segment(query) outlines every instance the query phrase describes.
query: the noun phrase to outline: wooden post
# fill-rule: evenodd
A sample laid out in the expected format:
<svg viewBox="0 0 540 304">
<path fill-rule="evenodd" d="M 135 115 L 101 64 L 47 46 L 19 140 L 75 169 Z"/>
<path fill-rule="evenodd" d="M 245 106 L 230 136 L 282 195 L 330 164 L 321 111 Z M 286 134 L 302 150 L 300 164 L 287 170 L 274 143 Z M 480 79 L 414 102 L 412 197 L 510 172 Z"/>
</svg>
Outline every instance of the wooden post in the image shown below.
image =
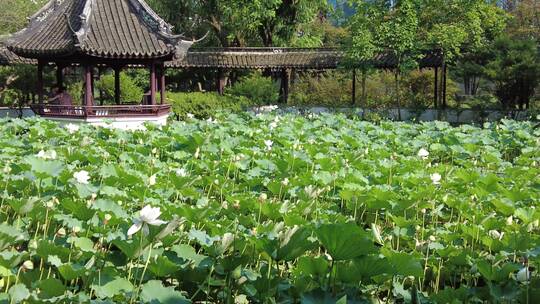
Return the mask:
<svg viewBox="0 0 540 304">
<path fill-rule="evenodd" d="M 120 82 L 120 71 L 121 71 L 120 67 L 114 67 L 115 86 L 115 103 L 118 105 L 120 105 L 121 101 Z"/>
<path fill-rule="evenodd" d="M 218 94 L 223 95 L 224 93 L 226 81 L 225 72 L 223 69 L 218 69 L 217 72 L 217 77 L 216 82 L 217 90 Z"/>
<path fill-rule="evenodd" d="M 64 83 L 63 78 L 63 66 L 57 63 L 57 69 L 56 74 L 57 86 L 60 88 L 62 88 Z"/>
<path fill-rule="evenodd" d="M 156 65 L 153 61 L 151 64 L 150 82 L 151 80 L 150 97 L 151 101 L 150 102 L 151 105 L 155 105 L 156 103 Z"/>
<path fill-rule="evenodd" d="M 44 93 L 43 69 L 44 65 L 42 61 L 38 62 L 37 73 L 37 84 L 38 102 L 39 104 L 43 104 L 44 102 Z"/>
<path fill-rule="evenodd" d="M 165 104 L 166 98 L 166 83 L 165 72 L 165 68 L 164 63 L 161 67 L 160 80 L 160 102 L 161 104 Z"/>
<path fill-rule="evenodd" d="M 281 102 L 286 104 L 288 101 L 289 93 L 290 79 L 290 75 L 288 70 L 286 69 L 282 69 L 281 72 L 281 81 L 280 98 Z"/>
<path fill-rule="evenodd" d="M 443 109 L 446 109 L 447 105 L 447 68 L 446 63 L 444 63 L 443 68 L 443 88 L 442 105 Z"/>
<path fill-rule="evenodd" d="M 438 106 L 439 97 L 438 82 L 438 67 L 435 67 L 434 70 L 434 106 L 437 110 Z"/>
<path fill-rule="evenodd" d="M 352 74 L 352 99 L 351 104 L 353 107 L 356 103 L 356 78 L 357 80 L 356 73 L 356 69 L 353 69 Z"/>
<path fill-rule="evenodd" d="M 85 106 L 90 107 L 93 105 L 93 100 L 92 79 L 92 66 L 86 64 L 85 69 Z"/>
</svg>

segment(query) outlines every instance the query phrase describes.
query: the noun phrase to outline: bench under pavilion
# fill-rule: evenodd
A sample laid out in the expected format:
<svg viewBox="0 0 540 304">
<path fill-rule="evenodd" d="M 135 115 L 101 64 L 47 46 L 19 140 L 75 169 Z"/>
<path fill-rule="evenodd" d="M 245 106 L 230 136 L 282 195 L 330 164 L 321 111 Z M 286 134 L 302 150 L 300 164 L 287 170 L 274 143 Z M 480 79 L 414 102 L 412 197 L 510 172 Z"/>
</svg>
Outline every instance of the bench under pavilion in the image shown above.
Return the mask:
<svg viewBox="0 0 540 304">
<path fill-rule="evenodd" d="M 110 124 L 120 128 L 136 128 L 146 122 L 165 124 L 172 108 L 165 101 L 165 62 L 173 60 L 182 60 L 194 42 L 172 33 L 172 27 L 162 19 L 142 0 L 52 0 L 30 18 L 28 27 L 6 38 L 5 46 L 18 57 L 37 61 L 38 82 L 37 87 L 38 103 L 31 106 L 34 112 L 41 117 L 66 123 L 88 123 L 98 125 Z M 56 86 L 64 87 L 64 71 L 66 67 L 78 66 L 84 68 L 84 87 L 82 105 L 55 105 L 45 103 L 43 72 L 44 66 L 56 66 Z M 138 104 L 122 104 L 120 88 L 120 72 L 125 67 L 147 67 L 150 71 L 150 90 L 145 102 Z M 96 68 L 111 68 L 114 72 L 115 93 L 113 105 L 96 105 L 94 97 L 94 75 Z M 160 97 L 159 103 L 156 97 L 159 85 Z"/>
</svg>

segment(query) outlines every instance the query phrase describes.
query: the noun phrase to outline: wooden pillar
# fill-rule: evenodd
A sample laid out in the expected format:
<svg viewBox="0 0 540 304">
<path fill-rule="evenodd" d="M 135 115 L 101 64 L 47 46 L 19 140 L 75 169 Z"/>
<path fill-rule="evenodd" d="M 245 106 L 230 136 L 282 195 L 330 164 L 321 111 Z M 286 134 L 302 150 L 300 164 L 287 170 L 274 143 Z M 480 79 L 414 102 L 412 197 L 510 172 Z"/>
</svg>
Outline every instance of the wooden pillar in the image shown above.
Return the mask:
<svg viewBox="0 0 540 304">
<path fill-rule="evenodd" d="M 290 75 L 288 69 L 285 68 L 281 70 L 281 84 L 280 95 L 280 99 L 282 103 L 287 103 L 288 101 L 289 96 L 290 80 Z"/>
<path fill-rule="evenodd" d="M 165 104 L 166 98 L 166 83 L 165 72 L 165 68 L 164 63 L 161 67 L 160 76 L 160 102 L 161 104 Z"/>
<path fill-rule="evenodd" d="M 92 66 L 88 65 L 85 68 L 85 106 L 89 107 L 93 105 L 93 101 L 92 78 Z"/>
<path fill-rule="evenodd" d="M 39 104 L 43 104 L 44 102 L 44 88 L 43 73 L 43 69 L 44 65 L 43 62 L 38 62 L 37 73 L 37 86 L 38 102 Z"/>
<path fill-rule="evenodd" d="M 354 106 L 356 103 L 356 80 L 357 78 L 356 73 L 356 69 L 353 69 L 352 74 L 352 97 L 351 104 Z"/>
<path fill-rule="evenodd" d="M 57 82 L 57 86 L 60 88 L 64 86 L 63 71 L 64 67 L 62 65 L 58 64 L 57 65 L 56 78 Z"/>
<path fill-rule="evenodd" d="M 442 104 L 442 108 L 445 109 L 446 109 L 447 105 L 447 67 L 446 62 L 443 66 L 443 81 Z"/>
<path fill-rule="evenodd" d="M 156 103 L 156 65 L 153 61 L 151 64 L 150 71 L 150 96 L 150 103 L 151 105 L 155 105 Z"/>
<path fill-rule="evenodd" d="M 219 69 L 217 70 L 217 74 L 216 85 L 218 94 L 223 95 L 224 93 L 226 81 L 225 72 L 223 69 Z"/>
<path fill-rule="evenodd" d="M 115 86 L 115 102 L 118 106 L 121 102 L 120 81 L 120 76 L 121 68 L 119 67 L 114 67 L 114 74 L 115 80 L 114 78 Z"/>
<path fill-rule="evenodd" d="M 434 106 L 437 110 L 438 106 L 439 97 L 438 80 L 438 67 L 435 67 L 434 70 Z"/>
</svg>

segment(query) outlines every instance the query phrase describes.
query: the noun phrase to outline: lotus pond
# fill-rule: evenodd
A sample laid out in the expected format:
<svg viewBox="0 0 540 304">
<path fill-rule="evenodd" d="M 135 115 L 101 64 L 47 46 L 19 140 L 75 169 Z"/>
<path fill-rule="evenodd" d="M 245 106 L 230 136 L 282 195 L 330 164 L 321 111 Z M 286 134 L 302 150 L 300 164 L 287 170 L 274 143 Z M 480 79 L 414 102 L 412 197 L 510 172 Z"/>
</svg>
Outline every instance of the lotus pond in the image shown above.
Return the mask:
<svg viewBox="0 0 540 304">
<path fill-rule="evenodd" d="M 453 127 L 441 122 L 418 124 L 383 122 L 375 124 L 330 114 L 309 117 L 268 114 L 255 116 L 219 115 L 210 121 L 192 120 L 130 132 L 84 126 L 60 126 L 40 119 L 0 121 L 0 301 L 8 303 L 86 302 L 90 303 L 532 303 L 540 302 L 540 279 L 537 272 L 540 260 L 540 130 L 525 122 L 504 121 L 498 124 Z"/>
</svg>

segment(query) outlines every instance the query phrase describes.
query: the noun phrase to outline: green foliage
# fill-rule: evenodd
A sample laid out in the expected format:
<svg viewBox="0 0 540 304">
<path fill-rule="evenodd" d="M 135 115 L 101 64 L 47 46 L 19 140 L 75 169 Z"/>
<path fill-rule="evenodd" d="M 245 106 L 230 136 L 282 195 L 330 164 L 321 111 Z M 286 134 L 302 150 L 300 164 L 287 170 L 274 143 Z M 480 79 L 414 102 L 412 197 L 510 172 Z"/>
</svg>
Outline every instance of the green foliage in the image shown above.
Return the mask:
<svg viewBox="0 0 540 304">
<path fill-rule="evenodd" d="M 264 77 L 260 72 L 256 72 L 244 77 L 243 77 L 231 87 L 226 89 L 226 93 L 236 97 L 243 97 L 248 99 L 252 102 L 259 105 L 275 104 L 278 100 L 279 96 L 279 86 L 269 77 Z"/>
<path fill-rule="evenodd" d="M 495 95 L 498 97 L 504 108 L 511 109 L 519 108 L 523 109 L 529 105 L 540 82 L 540 60 L 538 54 L 537 44 L 533 41 L 521 40 L 515 40 L 508 37 L 503 37 L 496 41 L 491 51 L 491 59 L 486 68 L 486 74 L 489 79 L 495 83 Z"/>
<path fill-rule="evenodd" d="M 316 106 L 345 107 L 350 106 L 352 98 L 352 82 L 350 73 L 344 73 L 340 71 L 330 71 L 325 73 L 316 75 L 304 74 L 299 75 L 291 87 L 291 91 L 289 101 L 289 105 L 298 106 Z"/>
<path fill-rule="evenodd" d="M 120 76 L 120 94 L 122 103 L 129 102 L 140 102 L 144 93 L 141 87 L 137 86 L 135 80 L 125 73 L 121 71 Z M 110 73 L 111 74 L 102 75 L 100 79 L 95 84 L 96 90 L 103 93 L 103 97 L 102 97 L 104 104 L 114 104 L 115 88 L 115 79 L 114 74 Z"/>
<path fill-rule="evenodd" d="M 35 94 L 36 90 L 36 70 L 33 66 L 19 65 L 8 67 L 0 67 L 0 105 L 8 106 L 12 107 L 26 104 L 28 102 L 32 99 L 32 94 Z"/>
<path fill-rule="evenodd" d="M 147 125 L 144 130 L 128 131 L 85 125 L 74 128 L 39 119 L 0 121 L 0 186 L 0 273 L 4 283 L 0 288 L 2 302 L 86 303 L 90 302 L 125 303 L 263 303 L 267 302 L 308 303 L 368 303 L 374 299 L 391 303 L 437 302 L 496 303 L 501 300 L 523 303 L 540 295 L 540 280 L 536 266 L 540 261 L 540 211 L 536 207 L 540 201 L 538 140 L 540 132 L 534 123 L 505 120 L 479 127 L 465 125 L 456 127 L 440 122 L 413 124 L 382 121 L 371 123 L 337 114 L 301 116 L 270 113 L 257 115 L 214 112 L 212 120 L 189 119 L 164 126 Z M 143 229 L 128 235 L 138 225 Z"/>
<path fill-rule="evenodd" d="M 237 112 L 243 110 L 245 107 L 253 105 L 251 101 L 242 97 L 235 97 L 228 95 L 222 96 L 214 92 L 210 93 L 195 92 L 191 93 L 167 93 L 167 99 L 168 103 L 172 104 L 172 109 L 177 119 L 185 120 L 187 117 L 192 115 L 197 118 L 202 119 L 210 118 L 220 111 L 226 111 Z"/>
</svg>

